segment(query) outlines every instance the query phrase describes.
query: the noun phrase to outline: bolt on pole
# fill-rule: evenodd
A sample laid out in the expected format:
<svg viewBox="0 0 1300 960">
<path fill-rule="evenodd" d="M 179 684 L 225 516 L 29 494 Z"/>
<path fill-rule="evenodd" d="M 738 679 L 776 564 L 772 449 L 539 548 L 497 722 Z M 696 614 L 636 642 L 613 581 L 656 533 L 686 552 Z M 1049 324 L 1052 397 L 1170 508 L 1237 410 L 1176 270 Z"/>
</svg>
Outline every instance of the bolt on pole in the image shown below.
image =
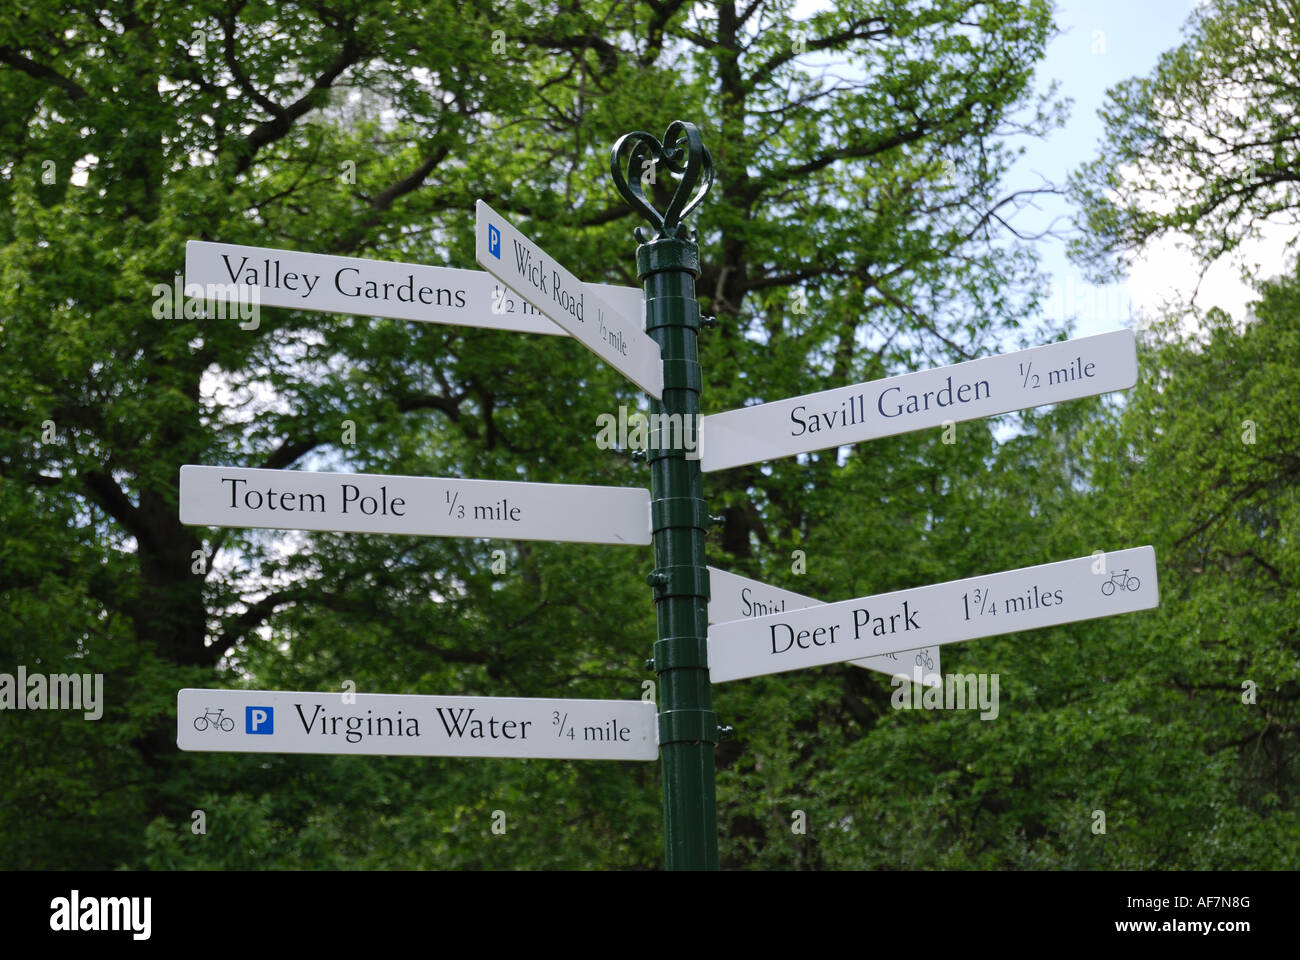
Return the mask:
<svg viewBox="0 0 1300 960">
<path fill-rule="evenodd" d="M 610 167 L 618 192 L 656 229 L 653 235 L 638 227 L 637 267 L 644 289 L 647 333 L 660 347 L 664 378 L 663 400 L 653 402 L 648 458 L 651 472 L 651 507 L 655 568 L 646 580 L 653 587 L 658 627 L 653 662 L 658 679 L 658 717 L 662 767 L 666 863 L 669 870 L 717 870 L 717 840 L 714 753 L 719 728 L 712 707 L 707 655 L 707 608 L 709 588 L 703 541 L 711 522 L 703 496 L 698 434 L 702 377 L 697 353 L 701 317 L 694 284 L 700 272 L 698 244 L 682 220 L 704 197 L 712 183 L 713 163 L 694 124 L 677 121 L 669 126 L 662 143 L 646 132 L 629 133 L 615 142 Z M 662 216 L 643 193 L 651 174 L 659 178 L 666 169 L 680 175 L 676 191 Z M 619 162 L 624 147 L 631 147 L 625 173 Z"/>
</svg>

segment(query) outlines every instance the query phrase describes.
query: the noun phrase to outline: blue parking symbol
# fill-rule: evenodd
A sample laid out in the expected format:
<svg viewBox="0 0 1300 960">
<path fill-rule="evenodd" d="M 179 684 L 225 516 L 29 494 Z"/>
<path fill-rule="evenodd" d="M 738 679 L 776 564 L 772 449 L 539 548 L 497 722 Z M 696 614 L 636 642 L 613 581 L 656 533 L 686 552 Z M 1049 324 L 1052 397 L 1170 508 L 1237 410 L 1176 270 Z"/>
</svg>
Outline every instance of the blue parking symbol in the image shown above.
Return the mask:
<svg viewBox="0 0 1300 960">
<path fill-rule="evenodd" d="M 500 259 L 500 253 L 501 237 L 499 229 L 489 223 L 488 228 L 488 242 L 489 252 L 498 259 Z"/>
<path fill-rule="evenodd" d="M 271 706 L 246 706 L 246 734 L 272 735 L 274 731 L 274 712 Z"/>
</svg>

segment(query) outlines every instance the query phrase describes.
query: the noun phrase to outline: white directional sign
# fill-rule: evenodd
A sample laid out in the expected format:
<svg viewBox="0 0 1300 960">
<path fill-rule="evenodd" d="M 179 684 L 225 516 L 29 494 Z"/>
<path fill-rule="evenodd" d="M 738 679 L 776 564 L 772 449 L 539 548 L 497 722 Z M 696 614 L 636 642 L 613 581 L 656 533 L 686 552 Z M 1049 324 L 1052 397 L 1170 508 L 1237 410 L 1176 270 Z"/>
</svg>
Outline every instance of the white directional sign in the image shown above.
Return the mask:
<svg viewBox="0 0 1300 960">
<path fill-rule="evenodd" d="M 186 525 L 217 526 L 640 545 L 651 543 L 649 491 L 639 488 L 299 471 L 184 465 L 180 475 L 180 521 Z"/>
<path fill-rule="evenodd" d="M 1137 377 L 1135 338 L 1132 330 L 1121 330 L 957 364 L 705 416 L 701 428 L 701 468 L 707 472 L 938 426 L 948 421 L 965 421 L 1133 387 Z"/>
<path fill-rule="evenodd" d="M 708 622 L 712 625 L 740 619 L 752 618 L 824 605 L 822 601 L 709 566 L 708 570 L 711 596 L 708 605 Z M 848 661 L 853 665 L 900 677 L 910 681 L 919 673 L 927 685 L 939 685 L 942 675 L 939 647 L 934 646 L 915 650 L 893 651 L 881 655 Z"/>
<path fill-rule="evenodd" d="M 510 698 L 205 689 L 181 689 L 177 696 L 177 746 L 186 751 L 633 760 L 656 760 L 658 751 L 655 704 L 644 701 Z"/>
<path fill-rule="evenodd" d="M 476 260 L 484 268 L 653 397 L 661 399 L 663 386 L 662 363 L 658 346 L 644 331 L 643 308 L 634 311 L 620 310 L 592 287 L 584 284 L 480 199 L 476 208 Z"/>
<path fill-rule="evenodd" d="M 326 255 L 235 244 L 189 241 L 186 247 L 185 286 L 194 284 L 212 291 L 227 302 L 241 302 L 239 287 L 256 288 L 259 305 L 315 311 L 380 317 L 562 336 L 570 334 L 485 271 Z M 589 283 L 587 287 L 620 312 L 640 317 L 644 295 L 638 288 Z"/>
<path fill-rule="evenodd" d="M 1146 546 L 938 584 L 714 625 L 708 631 L 708 659 L 713 683 L 878 655 L 898 648 L 941 644 L 1126 613 L 1158 606 L 1158 590 L 1153 547 Z"/>
</svg>

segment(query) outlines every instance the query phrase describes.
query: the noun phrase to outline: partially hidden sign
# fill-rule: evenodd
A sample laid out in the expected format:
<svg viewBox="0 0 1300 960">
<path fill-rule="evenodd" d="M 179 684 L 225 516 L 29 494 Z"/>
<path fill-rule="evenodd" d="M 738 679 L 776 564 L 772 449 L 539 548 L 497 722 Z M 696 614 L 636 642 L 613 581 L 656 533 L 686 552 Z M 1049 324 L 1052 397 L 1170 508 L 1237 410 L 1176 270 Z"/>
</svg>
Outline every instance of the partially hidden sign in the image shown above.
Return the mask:
<svg viewBox="0 0 1300 960">
<path fill-rule="evenodd" d="M 245 302 L 254 294 L 259 305 L 331 313 L 379 317 L 568 337 L 568 333 L 486 271 L 303 252 L 273 248 L 203 241 L 188 241 L 186 248 L 185 288 L 195 285 L 213 299 L 233 303 Z M 639 288 L 589 283 L 590 290 L 618 311 L 640 316 L 643 295 Z"/>
<path fill-rule="evenodd" d="M 476 260 L 486 270 L 654 398 L 662 398 L 663 372 L 658 344 L 645 333 L 641 307 L 634 312 L 622 310 L 605 299 L 598 290 L 583 283 L 482 200 L 477 201 Z"/>
<path fill-rule="evenodd" d="M 822 601 L 709 566 L 710 598 L 708 605 L 708 621 L 710 625 L 824 605 Z M 874 670 L 910 681 L 920 678 L 926 685 L 939 685 L 942 675 L 940 648 L 935 646 L 913 650 L 891 651 L 880 655 L 849 661 L 852 665 Z"/>
<path fill-rule="evenodd" d="M 708 630 L 708 660 L 713 683 L 880 655 L 899 648 L 937 645 L 1144 610 L 1159 606 L 1154 549 L 1145 546 L 1019 569 L 713 625 Z"/>
</svg>

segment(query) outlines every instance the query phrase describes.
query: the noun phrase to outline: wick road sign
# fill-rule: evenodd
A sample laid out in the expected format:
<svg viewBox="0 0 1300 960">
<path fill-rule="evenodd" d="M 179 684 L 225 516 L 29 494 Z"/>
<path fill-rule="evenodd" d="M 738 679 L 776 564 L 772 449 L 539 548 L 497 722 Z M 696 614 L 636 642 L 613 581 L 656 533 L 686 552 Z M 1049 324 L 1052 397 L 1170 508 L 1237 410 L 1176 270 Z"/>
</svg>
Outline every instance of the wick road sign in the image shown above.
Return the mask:
<svg viewBox="0 0 1300 960">
<path fill-rule="evenodd" d="M 177 693 L 177 745 L 187 751 L 630 760 L 650 761 L 658 757 L 655 704 L 645 701 L 511 698 L 207 689 L 184 688 Z"/>
<path fill-rule="evenodd" d="M 1130 388 L 1137 382 L 1135 334 L 1127 329 L 1024 350 L 705 416 L 701 426 L 702 470 L 709 472 L 936 426 L 997 415 L 1011 411 Z"/>
<path fill-rule="evenodd" d="M 710 595 L 707 610 L 709 625 L 825 605 L 822 601 L 709 566 Z M 852 665 L 911 680 L 920 675 L 924 684 L 940 685 L 942 674 L 940 648 L 935 646 L 903 651 L 893 651 L 876 656 L 849 661 Z"/>
<path fill-rule="evenodd" d="M 331 313 L 350 314 L 562 336 L 570 335 L 485 271 L 308 253 L 280 249 L 192 240 L 186 246 L 185 283 L 221 291 L 229 302 L 239 302 L 239 286 L 255 288 L 260 305 Z M 639 318 L 643 294 L 638 288 L 589 283 L 585 287 L 619 311 Z"/>
<path fill-rule="evenodd" d="M 659 346 L 644 331 L 641 306 L 634 312 L 621 312 L 609 304 L 594 288 L 585 285 L 482 200 L 477 201 L 476 259 L 479 264 L 650 395 L 661 399 L 663 391 L 663 371 Z"/>
<path fill-rule="evenodd" d="M 637 545 L 651 543 L 649 491 L 638 488 L 319 472 L 184 465 L 180 475 L 180 520 L 187 525 L 306 530 Z"/>
<path fill-rule="evenodd" d="M 1121 614 L 1159 606 L 1154 548 L 1145 546 L 824 605 L 711 626 L 708 633 L 708 658 L 712 682 L 716 683 L 877 655 L 903 646 L 936 645 Z"/>
</svg>

